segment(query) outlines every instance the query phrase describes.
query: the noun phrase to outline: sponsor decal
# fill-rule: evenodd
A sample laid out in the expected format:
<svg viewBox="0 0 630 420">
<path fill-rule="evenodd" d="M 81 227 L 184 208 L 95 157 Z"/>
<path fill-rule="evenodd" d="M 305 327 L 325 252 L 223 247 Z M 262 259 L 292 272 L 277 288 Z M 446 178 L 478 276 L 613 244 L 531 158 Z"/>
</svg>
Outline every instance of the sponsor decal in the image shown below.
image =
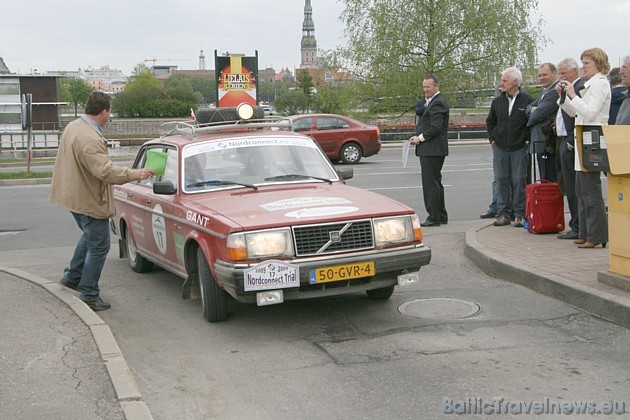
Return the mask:
<svg viewBox="0 0 630 420">
<path fill-rule="evenodd" d="M 159 203 L 153 208 L 154 212 L 152 215 L 152 226 L 153 236 L 156 244 L 159 250 L 162 254 L 166 254 L 167 250 L 167 241 L 165 221 L 164 217 L 160 215 L 164 213 Z"/>
<path fill-rule="evenodd" d="M 349 213 L 359 210 L 357 207 L 341 206 L 336 207 L 327 207 L 307 208 L 294 211 L 285 214 L 286 217 L 290 217 L 299 219 L 301 218 L 305 218 L 322 217 L 342 214 Z"/>
<path fill-rule="evenodd" d="M 189 210 L 186 214 L 186 219 L 202 227 L 206 227 L 209 220 L 209 218 L 198 213 Z"/>
<path fill-rule="evenodd" d="M 347 204 L 351 204 L 352 202 L 346 199 L 338 197 L 299 197 L 297 198 L 291 198 L 263 204 L 259 206 L 268 211 L 274 211 L 310 207 L 325 206 Z"/>
</svg>

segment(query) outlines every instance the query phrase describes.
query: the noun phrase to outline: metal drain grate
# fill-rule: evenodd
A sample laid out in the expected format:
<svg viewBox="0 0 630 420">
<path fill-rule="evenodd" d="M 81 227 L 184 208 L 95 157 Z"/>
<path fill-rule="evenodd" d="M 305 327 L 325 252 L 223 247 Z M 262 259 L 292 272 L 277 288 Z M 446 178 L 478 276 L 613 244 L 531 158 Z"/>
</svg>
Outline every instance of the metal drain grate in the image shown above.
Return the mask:
<svg viewBox="0 0 630 420">
<path fill-rule="evenodd" d="M 475 303 L 458 299 L 444 298 L 430 298 L 426 299 L 416 299 L 399 305 L 398 309 L 401 314 L 418 318 L 441 319 L 460 319 L 474 316 L 481 312 L 480 306 Z"/>
</svg>

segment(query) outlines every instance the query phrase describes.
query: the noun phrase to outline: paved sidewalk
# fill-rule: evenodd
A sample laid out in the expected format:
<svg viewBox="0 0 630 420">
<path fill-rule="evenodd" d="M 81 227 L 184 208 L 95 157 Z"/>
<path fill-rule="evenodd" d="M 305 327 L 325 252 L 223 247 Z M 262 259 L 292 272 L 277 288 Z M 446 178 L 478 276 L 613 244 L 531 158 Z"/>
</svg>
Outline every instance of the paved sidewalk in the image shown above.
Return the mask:
<svg viewBox="0 0 630 420">
<path fill-rule="evenodd" d="M 570 240 L 558 240 L 555 234 L 530 234 L 524 229 L 511 226 L 496 227 L 489 221 L 480 223 L 480 227 L 469 230 L 466 234 L 465 254 L 480 269 L 490 275 L 520 284 L 541 293 L 555 298 L 617 324 L 630 327 L 630 291 L 604 284 L 597 279 L 613 281 L 623 277 L 609 272 L 609 248 L 580 249 Z M 629 280 L 625 278 L 621 282 Z"/>
<path fill-rule="evenodd" d="M 0 266 L 0 305 L 3 314 L 0 323 L 0 366 L 0 419 L 109 419 L 150 420 L 152 417 L 111 331 L 101 318 L 79 299 L 76 293 L 58 284 L 18 269 Z"/>
</svg>

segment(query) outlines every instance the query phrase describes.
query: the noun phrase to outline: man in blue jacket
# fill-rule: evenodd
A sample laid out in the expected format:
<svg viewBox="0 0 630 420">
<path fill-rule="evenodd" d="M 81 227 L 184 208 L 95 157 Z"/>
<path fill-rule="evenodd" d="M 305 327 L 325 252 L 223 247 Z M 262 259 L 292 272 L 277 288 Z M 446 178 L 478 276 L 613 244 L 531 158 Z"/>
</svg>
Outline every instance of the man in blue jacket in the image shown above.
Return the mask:
<svg viewBox="0 0 630 420">
<path fill-rule="evenodd" d="M 527 125 L 531 131 L 531 140 L 529 153 L 536 157 L 539 169 L 540 178 L 553 182 L 557 182 L 556 152 L 555 153 L 556 144 L 554 135 L 551 126 L 555 119 L 557 113 L 559 96 L 556 90 L 557 81 L 557 71 L 555 65 L 551 63 L 544 63 L 538 67 L 538 74 L 543 90 L 538 98 L 529 105 L 526 110 L 529 119 Z M 549 139 L 553 140 L 550 144 Z"/>
<path fill-rule="evenodd" d="M 493 168 L 497 191 L 497 200 L 498 216 L 493 225 L 498 226 L 511 225 L 509 204 L 511 195 L 512 206 L 515 214 L 515 227 L 523 227 L 525 212 L 525 193 L 528 158 L 528 151 L 527 147 L 528 135 L 526 108 L 532 101 L 530 95 L 519 87 L 522 81 L 522 75 L 519 69 L 511 67 L 503 71 L 501 77 L 501 93 L 493 101 L 486 121 L 489 139 L 493 152 Z"/>
</svg>

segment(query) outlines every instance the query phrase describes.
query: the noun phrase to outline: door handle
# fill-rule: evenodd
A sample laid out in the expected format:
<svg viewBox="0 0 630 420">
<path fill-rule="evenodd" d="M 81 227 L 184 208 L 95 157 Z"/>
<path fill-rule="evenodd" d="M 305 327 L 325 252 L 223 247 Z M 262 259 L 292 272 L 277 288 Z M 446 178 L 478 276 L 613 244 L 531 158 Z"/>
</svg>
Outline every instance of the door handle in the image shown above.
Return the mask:
<svg viewBox="0 0 630 420">
<path fill-rule="evenodd" d="M 152 201 L 150 200 L 152 199 L 146 199 L 146 204 L 147 206 L 151 206 Z"/>
</svg>

